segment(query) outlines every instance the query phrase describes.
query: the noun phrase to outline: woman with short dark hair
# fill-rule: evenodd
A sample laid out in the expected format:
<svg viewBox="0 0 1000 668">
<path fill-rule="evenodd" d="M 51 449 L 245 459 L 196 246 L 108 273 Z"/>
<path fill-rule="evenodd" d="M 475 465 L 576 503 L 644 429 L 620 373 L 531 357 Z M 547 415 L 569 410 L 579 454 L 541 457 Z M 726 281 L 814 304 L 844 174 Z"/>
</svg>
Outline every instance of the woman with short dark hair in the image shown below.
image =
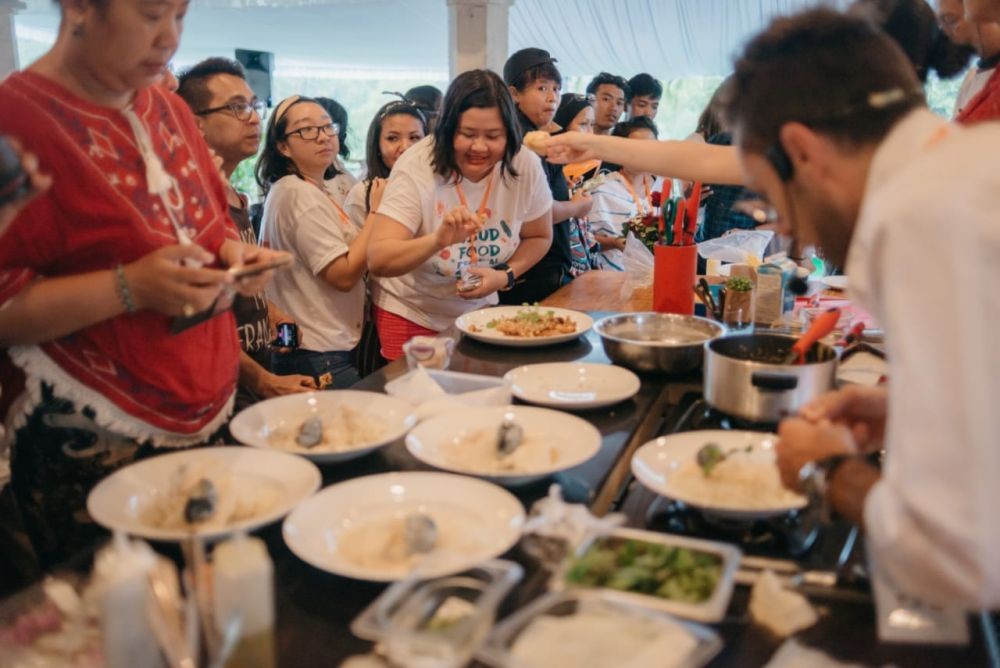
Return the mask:
<svg viewBox="0 0 1000 668">
<path fill-rule="evenodd" d="M 473 70 L 459 75 L 448 88 L 439 125 L 433 134 L 405 152 L 395 165 L 374 221 L 374 230 L 368 253 L 376 318 L 383 356 L 391 360 L 402 356 L 402 344 L 414 335 L 436 333 L 450 327 L 458 315 L 497 302 L 496 291 L 507 289 L 545 254 L 551 241 L 551 196 L 539 157 L 523 148 L 514 105 L 504 81 L 488 70 Z M 458 282 L 464 273 L 468 281 Z"/>
</svg>

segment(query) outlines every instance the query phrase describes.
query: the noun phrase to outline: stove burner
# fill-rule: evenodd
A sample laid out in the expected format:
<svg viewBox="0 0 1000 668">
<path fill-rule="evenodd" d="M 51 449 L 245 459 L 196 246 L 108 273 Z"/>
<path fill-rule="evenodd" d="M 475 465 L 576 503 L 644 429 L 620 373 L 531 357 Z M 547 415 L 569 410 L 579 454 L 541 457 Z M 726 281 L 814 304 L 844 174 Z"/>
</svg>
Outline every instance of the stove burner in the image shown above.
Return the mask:
<svg viewBox="0 0 1000 668">
<path fill-rule="evenodd" d="M 819 531 L 819 525 L 806 516 L 796 512 L 768 519 L 745 521 L 727 519 L 705 514 L 678 501 L 657 497 L 648 507 L 645 518 L 647 529 L 721 541 L 736 544 L 748 553 L 767 556 L 784 555 L 798 558 L 806 554 L 816 541 Z"/>
<path fill-rule="evenodd" d="M 689 406 L 673 431 L 684 431 L 708 429 L 739 430 L 770 432 L 775 432 L 777 428 L 777 423 L 766 423 L 750 421 L 726 414 L 714 408 L 703 398 L 697 398 Z"/>
</svg>

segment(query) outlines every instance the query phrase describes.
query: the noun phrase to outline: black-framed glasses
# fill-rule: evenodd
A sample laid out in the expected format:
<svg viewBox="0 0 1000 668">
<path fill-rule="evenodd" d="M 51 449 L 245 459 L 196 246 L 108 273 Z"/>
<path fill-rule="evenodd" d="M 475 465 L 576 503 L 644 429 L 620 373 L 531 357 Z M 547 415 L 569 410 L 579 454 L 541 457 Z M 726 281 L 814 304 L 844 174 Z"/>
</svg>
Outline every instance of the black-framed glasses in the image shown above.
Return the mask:
<svg viewBox="0 0 1000 668">
<path fill-rule="evenodd" d="M 265 120 L 267 113 L 267 107 L 264 101 L 255 98 L 249 102 L 239 101 L 234 101 L 215 107 L 195 112 L 195 115 L 202 116 L 222 111 L 228 111 L 238 120 L 245 122 L 249 121 L 255 111 L 261 121 Z"/>
<path fill-rule="evenodd" d="M 286 139 L 292 135 L 298 135 L 300 139 L 307 141 L 312 141 L 317 139 L 321 133 L 327 137 L 333 137 L 339 135 L 340 126 L 336 123 L 330 123 L 322 126 L 306 126 L 287 132 L 284 137 Z"/>
</svg>

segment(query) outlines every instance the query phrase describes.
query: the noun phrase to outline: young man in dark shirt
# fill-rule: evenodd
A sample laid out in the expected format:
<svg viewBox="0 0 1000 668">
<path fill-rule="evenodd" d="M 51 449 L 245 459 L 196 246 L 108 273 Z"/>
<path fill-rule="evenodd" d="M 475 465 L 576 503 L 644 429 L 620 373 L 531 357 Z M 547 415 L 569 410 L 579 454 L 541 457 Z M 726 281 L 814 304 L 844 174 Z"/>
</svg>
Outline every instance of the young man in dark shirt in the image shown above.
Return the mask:
<svg viewBox="0 0 1000 668">
<path fill-rule="evenodd" d="M 629 90 L 626 96 L 627 117 L 631 119 L 641 116 L 648 116 L 651 120 L 655 119 L 663 93 L 663 85 L 649 73 L 640 73 L 631 78 L 628 82 Z"/>
<path fill-rule="evenodd" d="M 553 222 L 553 241 L 548 252 L 538 263 L 519 278 L 511 290 L 498 293 L 500 302 L 506 304 L 532 303 L 540 301 L 571 280 L 572 253 L 570 248 L 571 218 L 582 218 L 590 212 L 591 198 L 583 193 L 570 200 L 569 189 L 561 167 L 543 160 L 543 164 L 553 198 L 552 218 Z M 522 133 L 536 130 L 553 131 L 552 119 L 559 105 L 562 79 L 554 60 L 546 50 L 528 47 L 513 54 L 504 66 L 504 79 L 517 106 Z"/>
<path fill-rule="evenodd" d="M 602 72 L 591 80 L 586 89 L 586 93 L 595 96 L 595 121 L 594 134 L 608 135 L 619 121 L 625 109 L 626 101 L 631 95 L 631 89 L 627 81 L 623 77 Z"/>
<path fill-rule="evenodd" d="M 210 58 L 194 66 L 182 75 L 177 93 L 185 100 L 194 113 L 207 143 L 222 161 L 221 170 L 226 182 L 230 216 L 245 243 L 257 243 L 250 220 L 246 199 L 229 184 L 228 180 L 239 163 L 256 154 L 260 143 L 262 117 L 266 109 L 265 104 L 256 98 L 246 81 L 243 69 L 237 62 L 222 58 Z M 261 399 L 314 389 L 315 381 L 307 376 L 278 376 L 269 371 L 271 332 L 278 324 L 295 322 L 260 294 L 254 297 L 236 296 L 233 307 L 242 350 L 240 362 L 237 410 Z"/>
</svg>

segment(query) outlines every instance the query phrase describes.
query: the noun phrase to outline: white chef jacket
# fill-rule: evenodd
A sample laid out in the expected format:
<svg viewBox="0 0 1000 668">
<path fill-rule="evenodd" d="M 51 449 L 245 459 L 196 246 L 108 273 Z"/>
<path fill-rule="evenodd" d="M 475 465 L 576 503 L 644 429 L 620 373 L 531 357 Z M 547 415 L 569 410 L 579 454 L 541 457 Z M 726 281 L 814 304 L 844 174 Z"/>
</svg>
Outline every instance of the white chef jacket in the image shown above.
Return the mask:
<svg viewBox="0 0 1000 668">
<path fill-rule="evenodd" d="M 847 261 L 853 295 L 884 326 L 890 374 L 890 402 L 883 475 L 866 500 L 863 517 L 871 552 L 887 576 L 904 592 L 932 603 L 963 606 L 969 609 L 1000 608 L 1000 284 L 1000 124 L 985 123 L 963 129 L 948 124 L 925 109 L 907 115 L 879 146 L 870 168 L 865 195 Z"/>
</svg>

